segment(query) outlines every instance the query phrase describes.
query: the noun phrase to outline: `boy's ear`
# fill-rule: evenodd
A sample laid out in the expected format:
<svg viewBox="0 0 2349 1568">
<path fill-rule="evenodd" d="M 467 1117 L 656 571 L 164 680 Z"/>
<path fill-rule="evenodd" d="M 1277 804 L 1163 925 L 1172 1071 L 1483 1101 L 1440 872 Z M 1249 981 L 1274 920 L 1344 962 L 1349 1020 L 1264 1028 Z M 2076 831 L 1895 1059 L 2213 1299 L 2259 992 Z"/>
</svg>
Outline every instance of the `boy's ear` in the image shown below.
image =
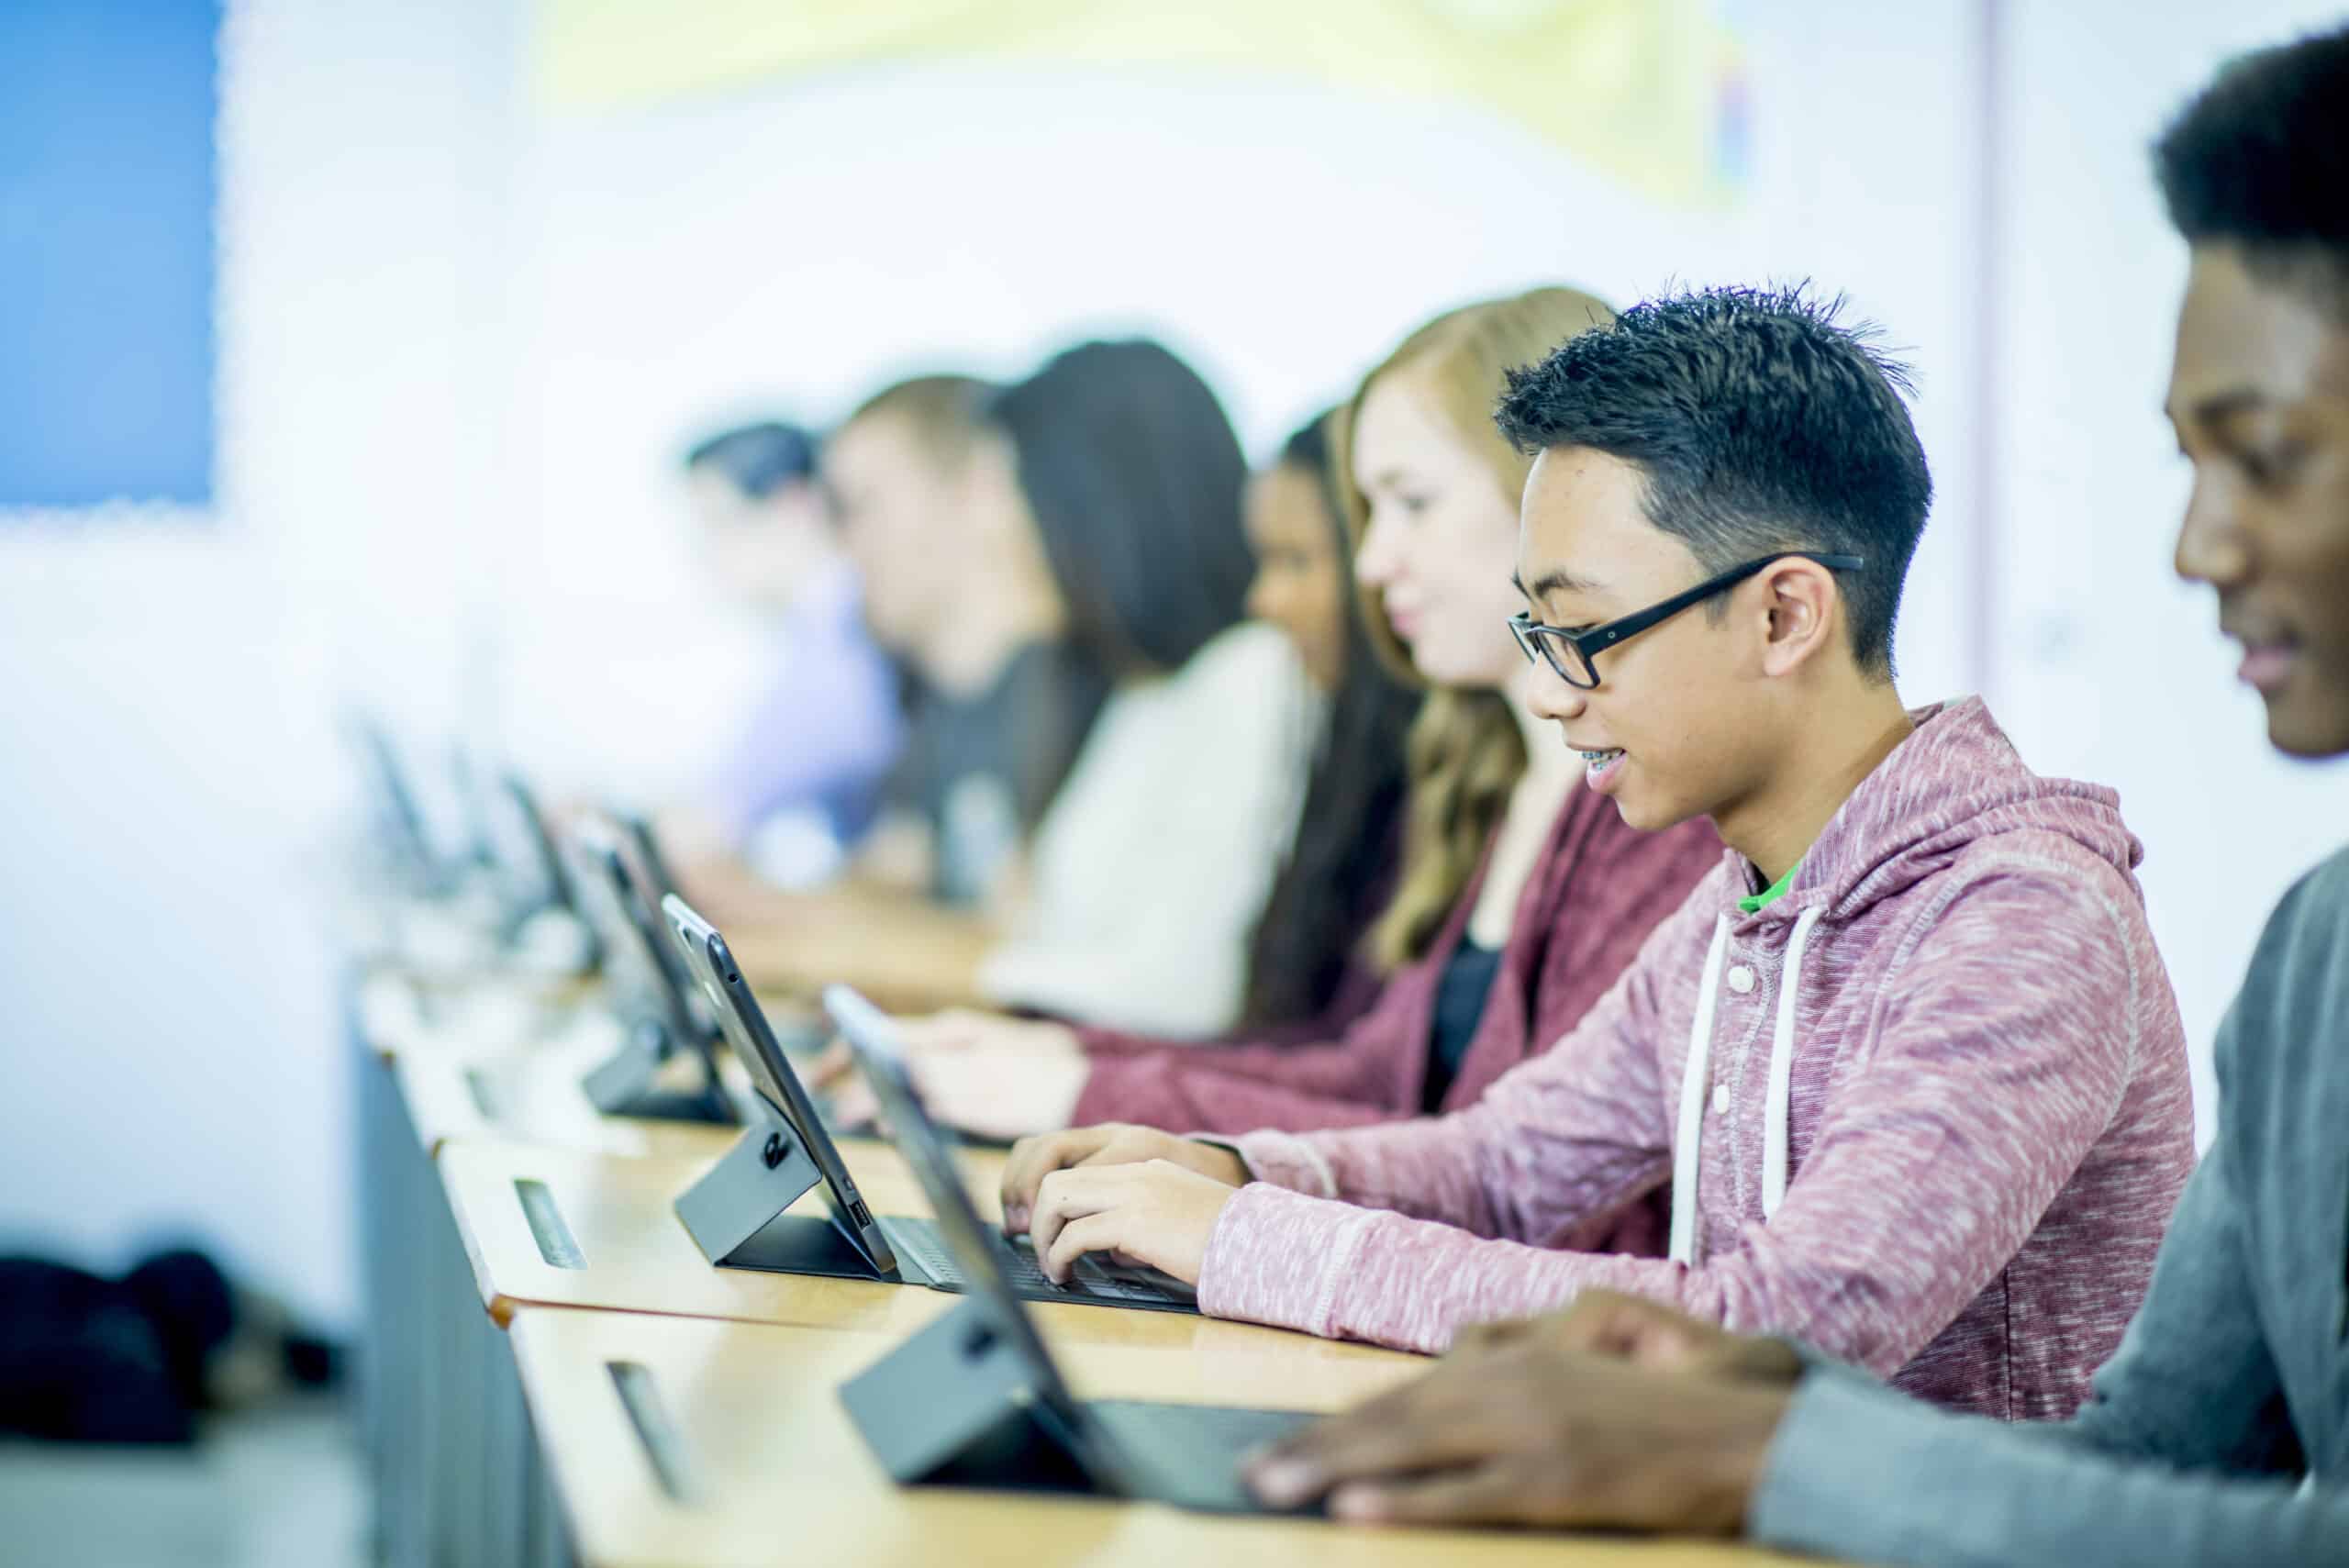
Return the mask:
<svg viewBox="0 0 2349 1568">
<path fill-rule="evenodd" d="M 1788 674 L 1820 654 L 1834 639 L 1842 595 L 1831 571 L 1815 562 L 1790 556 L 1773 564 L 1759 578 L 1765 595 L 1768 624 L 1764 652 L 1764 673 L 1774 676 Z"/>
<path fill-rule="evenodd" d="M 1006 504 L 1006 497 L 1019 495 L 1017 460 L 1007 441 L 985 441 L 970 453 L 952 480 L 963 528 L 974 537 L 994 539 L 1014 533 L 1021 526 L 1013 508 Z"/>
</svg>

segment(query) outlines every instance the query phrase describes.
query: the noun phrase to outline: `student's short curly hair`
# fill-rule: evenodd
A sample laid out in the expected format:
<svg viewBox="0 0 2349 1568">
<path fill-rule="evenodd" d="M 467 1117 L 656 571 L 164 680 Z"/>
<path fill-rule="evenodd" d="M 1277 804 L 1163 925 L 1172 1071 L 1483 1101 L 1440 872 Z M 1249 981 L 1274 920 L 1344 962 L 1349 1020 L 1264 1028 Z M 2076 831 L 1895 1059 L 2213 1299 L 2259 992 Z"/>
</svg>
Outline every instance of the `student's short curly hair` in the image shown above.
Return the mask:
<svg viewBox="0 0 2349 1568">
<path fill-rule="evenodd" d="M 1814 550 L 1862 556 L 1865 567 L 1839 574 L 1855 660 L 1869 674 L 1890 678 L 1895 622 L 1906 573 L 1925 523 L 1932 493 L 1926 460 L 1902 397 L 1912 389 L 1906 368 L 1874 347 L 1872 327 L 1840 323 L 1841 300 L 1820 301 L 1805 289 L 1728 288 L 1673 294 L 1632 306 L 1612 323 L 1573 337 L 1537 365 L 1512 372 L 1496 416 L 1501 433 L 1525 451 L 1579 446 L 1635 464 L 1644 477 L 1644 512 L 1656 528 L 1683 540 L 1708 573 L 1780 551 Z"/>
<path fill-rule="evenodd" d="M 2304 288 L 2313 301 L 2349 323 L 2349 27 L 2243 55 L 2230 61 L 2168 126 L 2153 150 L 2155 172 L 2173 224 L 2190 243 L 2232 243 L 2256 276 Z"/>
</svg>

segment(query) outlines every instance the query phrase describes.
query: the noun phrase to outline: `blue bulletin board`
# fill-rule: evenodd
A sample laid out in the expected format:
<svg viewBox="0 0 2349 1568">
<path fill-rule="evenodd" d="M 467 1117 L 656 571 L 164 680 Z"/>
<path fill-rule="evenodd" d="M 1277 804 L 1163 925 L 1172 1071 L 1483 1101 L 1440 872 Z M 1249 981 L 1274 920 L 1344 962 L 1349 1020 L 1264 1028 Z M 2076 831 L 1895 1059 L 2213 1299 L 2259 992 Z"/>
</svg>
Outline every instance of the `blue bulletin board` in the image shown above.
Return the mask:
<svg viewBox="0 0 2349 1568">
<path fill-rule="evenodd" d="M 218 0 L 7 0 L 0 6 L 0 509 L 86 507 L 122 500 L 207 506 L 212 499 L 215 439 L 215 314 Z"/>
</svg>

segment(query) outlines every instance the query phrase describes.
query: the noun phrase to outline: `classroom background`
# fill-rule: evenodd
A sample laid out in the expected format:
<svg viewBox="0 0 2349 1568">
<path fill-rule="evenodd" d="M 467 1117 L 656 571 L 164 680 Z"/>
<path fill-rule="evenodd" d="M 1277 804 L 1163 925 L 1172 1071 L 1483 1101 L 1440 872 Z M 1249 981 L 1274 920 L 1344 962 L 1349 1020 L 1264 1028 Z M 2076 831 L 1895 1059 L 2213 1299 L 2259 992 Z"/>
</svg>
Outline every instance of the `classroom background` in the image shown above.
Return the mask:
<svg viewBox="0 0 2349 1568">
<path fill-rule="evenodd" d="M 685 523 L 676 461 L 691 437 L 753 417 L 831 421 L 884 382 L 932 365 L 1008 375 L 1085 336 L 1150 333 L 1209 377 L 1254 457 L 1347 388 L 1400 332 L 1444 305 L 1557 280 L 1625 304 L 1667 284 L 1808 278 L 1849 298 L 1910 360 L 1938 495 L 1900 623 L 1901 689 L 1913 701 L 1981 692 L 2034 768 L 2113 784 L 2149 852 L 2142 876 L 2197 1054 L 2206 1136 L 2209 1043 L 2268 904 L 2336 836 L 2343 777 L 2254 746 L 2253 696 L 2232 683 L 2205 598 L 2172 578 L 2168 547 L 2188 478 L 2159 411 L 2169 344 L 2158 338 L 2186 267 L 2144 170 L 2158 119 L 2225 54 L 2337 17 L 2303 0 L 1310 0 L 969 5 L 527 0 L 17 0 L 0 25 L 0 274 L 15 347 L 0 368 L 0 1242 L 113 1268 L 155 1236 L 192 1234 L 329 1332 L 359 1329 L 342 918 L 362 787 L 341 721 L 363 708 L 424 757 L 459 741 L 569 797 L 669 798 L 703 773 L 762 681 L 759 628 L 707 594 Z M 156 316 L 91 317 L 71 284 L 153 264 Z"/>
</svg>

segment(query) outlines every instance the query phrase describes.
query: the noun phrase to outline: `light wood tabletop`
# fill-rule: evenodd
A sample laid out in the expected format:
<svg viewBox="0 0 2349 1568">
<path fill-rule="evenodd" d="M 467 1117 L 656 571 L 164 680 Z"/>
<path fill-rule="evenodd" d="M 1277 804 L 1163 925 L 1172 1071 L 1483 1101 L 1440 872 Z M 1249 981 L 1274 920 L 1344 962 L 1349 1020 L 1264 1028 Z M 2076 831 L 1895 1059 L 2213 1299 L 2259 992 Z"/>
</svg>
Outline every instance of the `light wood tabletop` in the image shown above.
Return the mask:
<svg viewBox="0 0 2349 1568">
<path fill-rule="evenodd" d="M 453 983 L 388 966 L 379 966 L 361 979 L 353 1002 L 359 1029 L 369 1044 L 385 1056 L 417 1047 L 436 1045 L 473 1051 L 510 1050 L 518 1046 L 545 1043 L 575 1028 L 593 1030 L 614 1028 L 599 1002 L 601 990 L 594 982 L 486 972 Z"/>
<path fill-rule="evenodd" d="M 442 1184 L 487 1308 L 502 1323 L 522 1304 L 571 1306 L 818 1326 L 837 1323 L 906 1329 L 928 1319 L 931 1290 L 885 1283 L 818 1278 L 713 1266 L 673 1210 L 674 1201 L 715 1160 L 668 1156 L 628 1157 L 508 1140 L 459 1139 L 443 1145 L 437 1159 Z M 852 1173 L 874 1213 L 927 1214 L 912 1178 L 886 1146 L 853 1140 L 842 1145 Z M 820 1193 L 811 1191 L 791 1212 L 823 1214 Z"/>
<path fill-rule="evenodd" d="M 597 1111 L 580 1085 L 585 1071 L 571 1057 L 522 1054 L 470 1059 L 454 1051 L 407 1050 L 391 1058 L 390 1066 L 418 1138 L 428 1154 L 436 1154 L 451 1139 L 499 1139 L 621 1155 L 662 1155 L 707 1162 L 728 1147 L 740 1129 L 710 1124 L 607 1116 Z M 693 1064 L 680 1060 L 667 1065 L 690 1075 Z"/>
<path fill-rule="evenodd" d="M 395 976 L 377 974 L 364 983 L 360 1000 L 361 1029 L 369 1044 L 392 1073 L 419 1141 L 429 1156 L 450 1139 L 495 1137 L 620 1154 L 662 1154 L 707 1161 L 730 1142 L 736 1129 L 698 1123 L 605 1116 L 582 1087 L 585 1075 L 619 1048 L 625 1036 L 618 1021 L 590 995 L 549 1001 L 538 986 L 486 981 L 427 1004 L 428 992 Z M 689 1089 L 698 1069 L 681 1058 L 665 1065 L 657 1087 Z"/>
<path fill-rule="evenodd" d="M 805 1327 L 861 1329 L 901 1337 L 952 1307 L 960 1296 L 919 1286 L 715 1267 L 707 1261 L 671 1207 L 674 1197 L 707 1163 L 665 1157 L 628 1158 L 502 1141 L 458 1140 L 444 1145 L 437 1163 L 484 1304 L 496 1321 L 508 1323 L 521 1307 L 559 1306 Z M 1036 1316 L 1074 1341 L 1211 1351 L 1232 1364 L 1273 1370 L 1293 1363 L 1367 1362 L 1413 1370 L 1425 1362 L 1372 1347 L 1192 1315 L 1039 1302 Z M 908 1169 L 885 1143 L 843 1139 L 841 1149 L 864 1197 L 876 1213 L 927 1216 L 930 1211 Z M 960 1156 L 982 1212 L 994 1216 L 1001 1152 L 966 1149 Z M 791 1212 L 821 1214 L 821 1195 L 811 1192 Z M 551 1216 L 560 1218 L 562 1234 L 547 1238 Z"/>
<path fill-rule="evenodd" d="M 523 1385 L 587 1568 L 737 1568 L 789 1562 L 1073 1564 L 1319 1565 L 1626 1565 L 1680 1568 L 1789 1561 L 1749 1549 L 1714 1543 L 1516 1534 L 1346 1529 L 1310 1519 L 1219 1518 L 1084 1496 L 894 1485 L 863 1444 L 836 1397 L 838 1385 L 893 1347 L 891 1335 L 585 1311 L 527 1308 L 514 1320 L 512 1339 Z M 1079 1396 L 1315 1410 L 1340 1408 L 1388 1386 L 1408 1363 L 1287 1359 L 1276 1363 L 1199 1354 L 1183 1346 L 1076 1342 L 1047 1331 L 1063 1372 Z"/>
</svg>

